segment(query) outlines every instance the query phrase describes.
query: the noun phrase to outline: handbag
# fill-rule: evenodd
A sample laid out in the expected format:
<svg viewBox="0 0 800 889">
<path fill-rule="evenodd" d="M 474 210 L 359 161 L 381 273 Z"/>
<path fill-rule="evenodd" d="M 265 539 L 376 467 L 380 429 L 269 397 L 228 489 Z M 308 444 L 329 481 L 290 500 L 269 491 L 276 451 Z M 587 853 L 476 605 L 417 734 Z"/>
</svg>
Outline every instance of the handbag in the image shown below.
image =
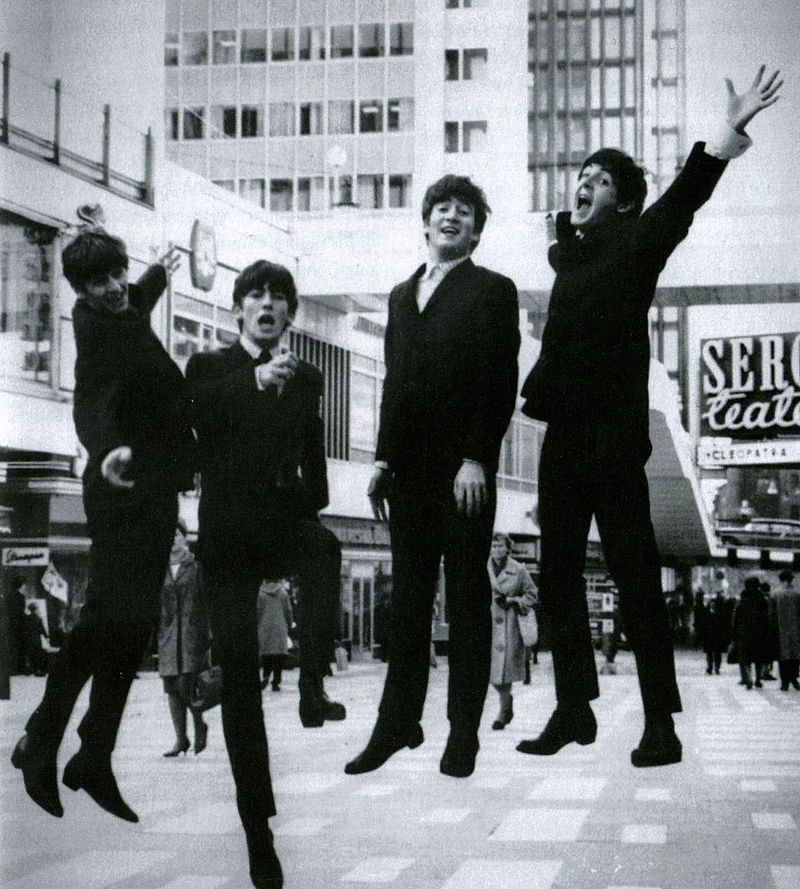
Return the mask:
<svg viewBox="0 0 800 889">
<path fill-rule="evenodd" d="M 207 657 L 207 666 L 197 674 L 190 696 L 190 707 L 197 712 L 203 712 L 220 704 L 223 679 L 221 666 L 211 664 L 210 653 Z"/>
<path fill-rule="evenodd" d="M 530 647 L 535 646 L 538 641 L 538 624 L 534 610 L 532 608 L 524 615 L 518 612 L 517 618 L 519 629 L 525 646 Z"/>
</svg>

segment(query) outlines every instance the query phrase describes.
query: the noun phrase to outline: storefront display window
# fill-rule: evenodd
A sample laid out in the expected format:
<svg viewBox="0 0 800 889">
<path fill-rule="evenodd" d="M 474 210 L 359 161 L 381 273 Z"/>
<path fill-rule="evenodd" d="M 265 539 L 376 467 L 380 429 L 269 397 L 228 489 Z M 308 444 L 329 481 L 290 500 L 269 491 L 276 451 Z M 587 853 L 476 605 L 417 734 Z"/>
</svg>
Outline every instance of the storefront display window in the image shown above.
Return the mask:
<svg viewBox="0 0 800 889">
<path fill-rule="evenodd" d="M 55 230 L 42 226 L 10 213 L 0 210 L 0 224 L 2 231 L 0 255 L 0 377 L 5 380 L 22 379 L 47 385 L 51 383 L 52 351 L 52 305 L 53 301 L 52 278 Z"/>
</svg>

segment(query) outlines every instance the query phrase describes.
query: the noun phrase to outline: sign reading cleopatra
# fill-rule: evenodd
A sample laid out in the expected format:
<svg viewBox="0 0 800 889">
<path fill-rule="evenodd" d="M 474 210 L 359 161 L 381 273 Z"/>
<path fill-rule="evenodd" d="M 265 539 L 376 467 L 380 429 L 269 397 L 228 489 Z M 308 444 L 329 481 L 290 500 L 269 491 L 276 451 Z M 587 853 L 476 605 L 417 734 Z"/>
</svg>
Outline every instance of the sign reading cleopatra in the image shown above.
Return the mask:
<svg viewBox="0 0 800 889">
<path fill-rule="evenodd" d="M 701 348 L 701 435 L 737 439 L 768 439 L 778 436 L 800 435 L 800 332 L 702 340 Z"/>
</svg>

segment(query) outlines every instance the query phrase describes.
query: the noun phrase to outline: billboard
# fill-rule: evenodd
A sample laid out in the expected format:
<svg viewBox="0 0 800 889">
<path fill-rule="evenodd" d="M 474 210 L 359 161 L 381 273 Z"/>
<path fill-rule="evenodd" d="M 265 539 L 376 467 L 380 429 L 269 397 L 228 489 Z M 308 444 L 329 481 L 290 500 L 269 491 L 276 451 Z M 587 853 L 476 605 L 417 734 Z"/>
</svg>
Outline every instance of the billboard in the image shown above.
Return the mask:
<svg viewBox="0 0 800 889">
<path fill-rule="evenodd" d="M 701 341 L 700 386 L 700 436 L 727 439 L 734 440 L 768 440 L 780 437 L 800 437 L 800 333 L 780 333 L 765 335 L 706 339 Z"/>
</svg>

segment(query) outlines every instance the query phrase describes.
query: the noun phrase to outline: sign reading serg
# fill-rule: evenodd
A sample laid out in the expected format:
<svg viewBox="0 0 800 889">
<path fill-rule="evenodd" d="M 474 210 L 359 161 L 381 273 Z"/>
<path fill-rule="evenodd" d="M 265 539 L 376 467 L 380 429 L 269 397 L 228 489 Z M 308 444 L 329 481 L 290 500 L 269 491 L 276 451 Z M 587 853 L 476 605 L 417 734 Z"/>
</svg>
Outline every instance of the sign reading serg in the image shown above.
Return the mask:
<svg viewBox="0 0 800 889">
<path fill-rule="evenodd" d="M 700 389 L 701 435 L 742 439 L 766 439 L 779 435 L 800 435 L 800 332 L 755 336 L 709 339 L 701 342 L 701 374 Z"/>
</svg>

